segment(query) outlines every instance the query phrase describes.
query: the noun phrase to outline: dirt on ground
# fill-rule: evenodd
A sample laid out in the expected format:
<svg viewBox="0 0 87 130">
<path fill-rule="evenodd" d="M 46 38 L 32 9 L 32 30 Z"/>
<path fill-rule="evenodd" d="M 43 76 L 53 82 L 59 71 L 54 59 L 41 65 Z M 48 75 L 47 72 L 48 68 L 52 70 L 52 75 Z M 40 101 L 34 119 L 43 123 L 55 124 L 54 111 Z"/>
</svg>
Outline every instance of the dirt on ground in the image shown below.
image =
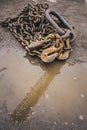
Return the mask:
<svg viewBox="0 0 87 130">
<path fill-rule="evenodd" d="M 59 63 L 55 61 L 55 62 L 50 65 L 45 66 L 36 62 L 39 62 L 35 59 L 33 60 L 29 58 L 29 59 L 24 58 L 26 51 L 22 48 L 20 44 L 8 30 L 7 28 L 0 27 L 0 90 L 1 88 L 0 97 L 0 130 L 87 130 L 87 110 L 86 112 L 87 104 L 87 83 L 86 79 L 87 75 L 87 0 L 53 0 L 55 1 L 47 0 L 36 0 L 36 2 L 43 3 L 45 2 L 49 4 L 51 8 L 60 13 L 71 25 L 75 27 L 76 34 L 77 36 L 75 41 L 72 45 L 72 52 L 69 59 L 65 62 Z M 14 17 L 18 15 L 22 10 L 29 2 L 29 0 L 0 0 L 0 21 L 1 21 L 8 17 Z M 34 97 L 31 103 L 35 107 L 29 108 L 28 103 L 30 99 L 30 92 Z M 14 115 L 16 110 L 19 115 L 20 120 L 22 121 L 14 120 L 13 121 L 12 114 L 14 118 Z M 22 105 L 22 109 L 25 111 L 20 110 Z M 67 67 L 71 65 L 73 67 Z M 34 87 L 28 87 L 32 85 Z"/>
</svg>

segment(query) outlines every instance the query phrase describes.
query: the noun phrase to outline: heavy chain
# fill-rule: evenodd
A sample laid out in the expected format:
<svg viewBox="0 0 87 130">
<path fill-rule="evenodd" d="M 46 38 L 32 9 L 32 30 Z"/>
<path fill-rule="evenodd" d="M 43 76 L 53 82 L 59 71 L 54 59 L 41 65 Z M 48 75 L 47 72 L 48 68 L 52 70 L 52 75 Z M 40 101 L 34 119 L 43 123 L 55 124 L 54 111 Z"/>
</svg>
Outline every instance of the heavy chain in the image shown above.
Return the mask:
<svg viewBox="0 0 87 130">
<path fill-rule="evenodd" d="M 63 60 L 68 58 L 71 51 L 71 44 L 75 39 L 75 33 L 73 29 L 60 15 L 55 12 L 50 10 L 49 7 L 49 5 L 45 3 L 46 4 L 41 4 L 35 3 L 33 4 L 29 3 L 27 7 L 24 8 L 24 9 L 17 17 L 13 18 L 8 18 L 4 21 L 0 23 L 2 24 L 0 25 L 8 27 L 12 33 L 22 45 L 25 48 L 29 55 L 33 56 L 37 55 L 43 62 L 47 62 L 47 63 L 51 62 L 55 59 Z M 58 19 L 56 19 L 50 16 L 53 15 L 57 18 Z"/>
</svg>

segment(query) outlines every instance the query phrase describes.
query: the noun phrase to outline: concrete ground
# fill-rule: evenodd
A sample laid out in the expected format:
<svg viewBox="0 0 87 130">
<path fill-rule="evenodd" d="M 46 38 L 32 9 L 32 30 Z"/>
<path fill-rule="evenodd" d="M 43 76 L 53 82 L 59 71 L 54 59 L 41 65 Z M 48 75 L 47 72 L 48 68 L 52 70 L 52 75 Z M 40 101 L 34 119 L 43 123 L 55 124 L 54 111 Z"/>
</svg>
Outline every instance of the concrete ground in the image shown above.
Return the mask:
<svg viewBox="0 0 87 130">
<path fill-rule="evenodd" d="M 35 62 L 31 59 L 27 60 L 24 56 L 26 53 L 25 51 L 18 42 L 11 34 L 8 29 L 0 27 L 0 90 L 1 88 L 0 97 L 0 130 L 87 130 L 87 109 L 86 111 L 87 105 L 87 78 L 86 80 L 87 74 L 87 4 L 85 0 L 53 0 L 55 1 L 47 0 L 36 0 L 36 2 L 45 2 L 49 3 L 50 7 L 60 13 L 63 17 L 69 21 L 69 23 L 75 27 L 77 37 L 75 41 L 72 46 L 73 50 L 69 58 L 65 64 L 65 62 L 61 63 L 55 63 L 49 66 L 43 67 L 45 66 Z M 0 0 L 0 21 L 8 17 L 14 17 L 21 12 L 22 9 L 28 4 L 29 0 Z M 28 101 L 26 105 L 25 100 L 29 100 L 28 92 L 34 93 L 29 86 L 33 86 L 33 88 L 40 86 L 44 88 L 44 92 L 38 88 L 39 96 L 35 96 L 37 100 L 31 99 L 34 104 L 30 112 L 26 109 L 27 107 Z M 15 112 L 15 107 L 18 112 L 23 114 L 20 109 L 21 104 L 25 104 L 24 107 L 27 113 L 27 116 L 24 115 L 21 119 L 24 118 L 24 120 L 22 121 L 13 120 L 11 114 Z M 58 69 L 50 69 L 50 67 L 57 67 L 58 65 Z M 25 120 L 24 116 L 27 117 Z"/>
</svg>

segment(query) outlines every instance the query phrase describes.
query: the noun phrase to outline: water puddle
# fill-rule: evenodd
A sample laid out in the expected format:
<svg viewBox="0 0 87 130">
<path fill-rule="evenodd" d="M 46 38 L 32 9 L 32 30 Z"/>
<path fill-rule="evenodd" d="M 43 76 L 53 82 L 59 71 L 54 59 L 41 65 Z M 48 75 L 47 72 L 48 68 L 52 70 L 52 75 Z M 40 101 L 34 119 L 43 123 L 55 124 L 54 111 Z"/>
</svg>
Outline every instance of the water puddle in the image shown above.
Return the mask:
<svg viewBox="0 0 87 130">
<path fill-rule="evenodd" d="M 66 120 L 67 119 L 65 118 L 74 120 L 73 119 L 77 118 L 83 120 L 81 119 L 86 119 L 87 117 L 85 113 L 87 106 L 87 105 L 84 105 L 87 100 L 87 88 L 86 90 L 87 84 L 87 79 L 86 81 L 87 73 L 87 65 L 86 63 L 78 64 L 71 66 L 64 62 L 60 62 L 56 61 L 54 63 L 45 65 L 44 64 L 40 64 L 36 59 L 30 58 L 28 59 L 23 57 L 23 53 L 12 48 L 8 49 L 4 48 L 4 49 L 0 51 L 0 90 L 1 88 L 0 95 L 0 103 L 6 101 L 7 111 L 12 113 L 12 114 L 13 119 L 21 120 L 25 120 L 30 116 L 36 116 L 38 115 L 40 119 L 47 120 L 55 120 L 62 119 Z"/>
</svg>

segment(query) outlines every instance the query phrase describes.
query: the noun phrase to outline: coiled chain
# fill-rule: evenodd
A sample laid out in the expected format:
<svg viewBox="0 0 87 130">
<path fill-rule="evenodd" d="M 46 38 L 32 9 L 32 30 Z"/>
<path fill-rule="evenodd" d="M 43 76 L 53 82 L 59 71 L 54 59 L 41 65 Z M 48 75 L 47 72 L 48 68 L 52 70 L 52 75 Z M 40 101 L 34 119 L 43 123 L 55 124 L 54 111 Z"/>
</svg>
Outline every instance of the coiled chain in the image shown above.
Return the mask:
<svg viewBox="0 0 87 130">
<path fill-rule="evenodd" d="M 40 57 L 40 58 L 43 62 L 47 62 L 47 63 L 51 62 L 56 59 L 63 60 L 68 58 L 71 51 L 71 44 L 75 39 L 75 33 L 73 29 L 60 15 L 55 12 L 50 10 L 49 7 L 49 5 L 45 3 L 43 4 L 33 3 L 29 3 L 28 6 L 23 9 L 23 10 L 17 17 L 13 18 L 8 18 L 2 22 L 0 24 L 5 27 L 8 27 L 12 33 L 22 45 L 25 48 L 29 55 L 33 56 L 37 55 L 36 56 Z M 56 18 L 56 19 L 53 17 L 54 15 Z"/>
</svg>

